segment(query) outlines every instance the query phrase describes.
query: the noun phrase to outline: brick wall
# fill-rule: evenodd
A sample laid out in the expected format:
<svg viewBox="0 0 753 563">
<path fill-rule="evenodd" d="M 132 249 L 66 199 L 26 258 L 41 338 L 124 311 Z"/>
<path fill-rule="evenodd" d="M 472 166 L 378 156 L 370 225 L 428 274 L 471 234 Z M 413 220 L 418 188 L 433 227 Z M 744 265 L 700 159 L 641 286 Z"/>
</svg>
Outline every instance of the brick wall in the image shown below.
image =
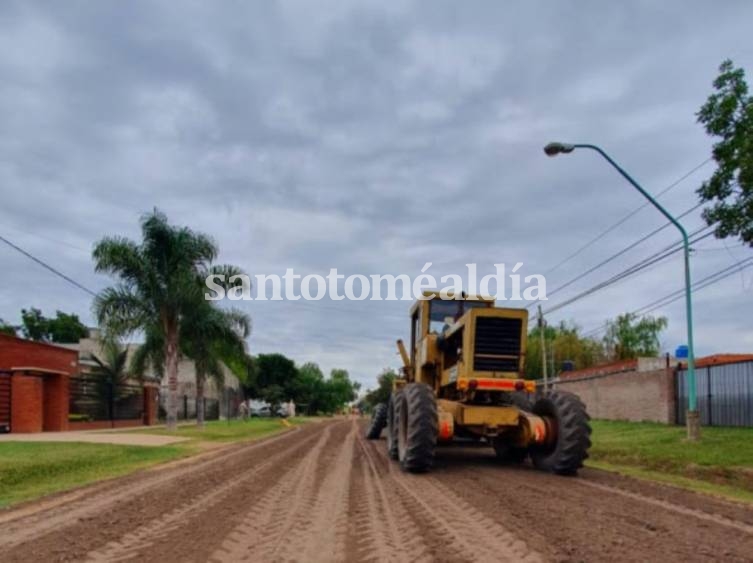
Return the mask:
<svg viewBox="0 0 753 563">
<path fill-rule="evenodd" d="M 43 431 L 63 431 L 68 430 L 69 398 L 69 377 L 66 375 L 49 375 L 44 377 L 44 405 L 43 410 L 44 414 L 43 425 Z"/>
<path fill-rule="evenodd" d="M 144 385 L 144 411 L 143 424 L 150 426 L 158 423 L 158 387 L 155 385 Z"/>
<path fill-rule="evenodd" d="M 59 371 L 71 374 L 78 372 L 78 352 L 54 345 L 22 339 L 6 335 L 0 334 L 0 369 L 9 369 L 13 367 L 34 367 L 49 370 Z"/>
<path fill-rule="evenodd" d="M 651 421 L 675 424 L 675 415 L 674 373 L 672 369 L 663 368 L 644 371 L 635 370 L 603 374 L 564 378 L 555 383 L 555 387 L 577 394 L 584 402 L 591 417 L 597 419 L 640 421 Z"/>
<path fill-rule="evenodd" d="M 12 432 L 41 432 L 43 428 L 43 379 L 40 377 L 17 374 L 13 374 L 12 379 L 11 428 Z"/>
<path fill-rule="evenodd" d="M 22 339 L 6 335 L 0 335 L 0 370 L 12 372 L 11 432 L 22 432 L 59 431 L 68 429 L 69 387 L 69 375 L 78 373 L 78 352 L 58 346 Z M 19 371 L 12 368 L 28 368 Z M 46 369 L 52 372 L 59 373 L 46 373 Z"/>
</svg>

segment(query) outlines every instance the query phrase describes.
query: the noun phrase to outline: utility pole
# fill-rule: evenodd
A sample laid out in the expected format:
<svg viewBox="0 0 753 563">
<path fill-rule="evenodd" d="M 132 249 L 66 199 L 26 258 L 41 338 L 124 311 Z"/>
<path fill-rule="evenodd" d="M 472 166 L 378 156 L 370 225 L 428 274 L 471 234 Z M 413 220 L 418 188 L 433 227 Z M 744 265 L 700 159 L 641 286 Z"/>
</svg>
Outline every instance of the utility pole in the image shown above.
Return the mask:
<svg viewBox="0 0 753 563">
<path fill-rule="evenodd" d="M 538 325 L 539 329 L 540 343 L 542 359 L 542 365 L 544 384 L 544 391 L 547 392 L 548 390 L 548 381 L 547 362 L 545 342 L 544 331 L 544 322 L 542 310 L 541 305 L 538 305 Z"/>
<path fill-rule="evenodd" d="M 550 349 L 551 365 L 550 367 L 552 376 L 554 379 L 557 375 L 557 371 L 555 361 L 555 349 L 556 343 L 554 340 Z"/>
</svg>

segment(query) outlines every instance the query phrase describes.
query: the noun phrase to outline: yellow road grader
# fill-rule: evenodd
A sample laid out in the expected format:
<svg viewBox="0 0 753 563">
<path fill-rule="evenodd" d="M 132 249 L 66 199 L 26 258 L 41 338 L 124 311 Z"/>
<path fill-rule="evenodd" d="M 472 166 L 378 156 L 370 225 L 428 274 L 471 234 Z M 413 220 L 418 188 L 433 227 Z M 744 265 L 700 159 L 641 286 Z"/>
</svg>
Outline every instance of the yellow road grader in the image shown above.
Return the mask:
<svg viewBox="0 0 753 563">
<path fill-rule="evenodd" d="M 407 472 L 424 472 L 431 468 L 437 443 L 451 442 L 458 438 L 484 440 L 492 446 L 500 462 L 522 463 L 530 456 L 534 466 L 542 470 L 564 475 L 574 475 L 588 456 L 591 428 L 585 407 L 576 395 L 558 390 L 546 392 L 531 401 L 528 396 L 536 391 L 534 382 L 523 379 L 528 321 L 528 310 L 496 307 L 494 298 L 427 291 L 410 309 L 411 336 L 408 348 L 398 339 L 398 347 L 404 365 L 387 404 L 377 405 L 367 435 L 368 439 L 378 439 L 386 427 L 388 453 Z"/>
</svg>

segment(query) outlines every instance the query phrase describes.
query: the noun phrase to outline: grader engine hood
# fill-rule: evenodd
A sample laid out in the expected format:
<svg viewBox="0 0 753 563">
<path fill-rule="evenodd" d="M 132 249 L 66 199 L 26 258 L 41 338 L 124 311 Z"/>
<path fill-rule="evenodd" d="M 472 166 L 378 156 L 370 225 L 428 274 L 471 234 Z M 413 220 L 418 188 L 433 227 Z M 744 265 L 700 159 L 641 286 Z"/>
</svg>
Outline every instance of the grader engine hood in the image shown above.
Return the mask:
<svg viewBox="0 0 753 563">
<path fill-rule="evenodd" d="M 524 352 L 523 343 L 527 329 L 523 324 L 523 320 L 518 310 L 513 317 L 503 309 L 490 309 L 486 310 L 472 310 L 468 312 L 472 336 L 472 371 L 497 374 L 501 377 L 517 376 L 523 369 Z"/>
<path fill-rule="evenodd" d="M 470 309 L 438 338 L 439 362 L 442 367 L 442 385 L 455 384 L 460 389 L 476 386 L 480 389 L 506 391 L 521 390 L 514 380 L 521 380 L 524 368 L 527 331 L 527 311 L 519 309 L 491 308 Z"/>
</svg>

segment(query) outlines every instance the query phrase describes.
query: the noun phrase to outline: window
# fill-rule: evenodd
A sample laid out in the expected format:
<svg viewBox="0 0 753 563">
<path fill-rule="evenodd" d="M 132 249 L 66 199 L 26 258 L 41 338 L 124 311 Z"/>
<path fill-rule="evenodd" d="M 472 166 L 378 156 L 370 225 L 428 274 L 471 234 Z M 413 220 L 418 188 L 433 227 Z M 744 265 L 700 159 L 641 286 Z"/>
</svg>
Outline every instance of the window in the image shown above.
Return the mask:
<svg viewBox="0 0 753 563">
<path fill-rule="evenodd" d="M 429 319 L 430 322 L 429 331 L 440 334 L 444 331 L 446 327 L 458 320 L 467 310 L 474 308 L 479 308 L 490 307 L 491 303 L 482 301 L 464 300 L 449 300 L 435 299 L 430 302 Z"/>
</svg>

